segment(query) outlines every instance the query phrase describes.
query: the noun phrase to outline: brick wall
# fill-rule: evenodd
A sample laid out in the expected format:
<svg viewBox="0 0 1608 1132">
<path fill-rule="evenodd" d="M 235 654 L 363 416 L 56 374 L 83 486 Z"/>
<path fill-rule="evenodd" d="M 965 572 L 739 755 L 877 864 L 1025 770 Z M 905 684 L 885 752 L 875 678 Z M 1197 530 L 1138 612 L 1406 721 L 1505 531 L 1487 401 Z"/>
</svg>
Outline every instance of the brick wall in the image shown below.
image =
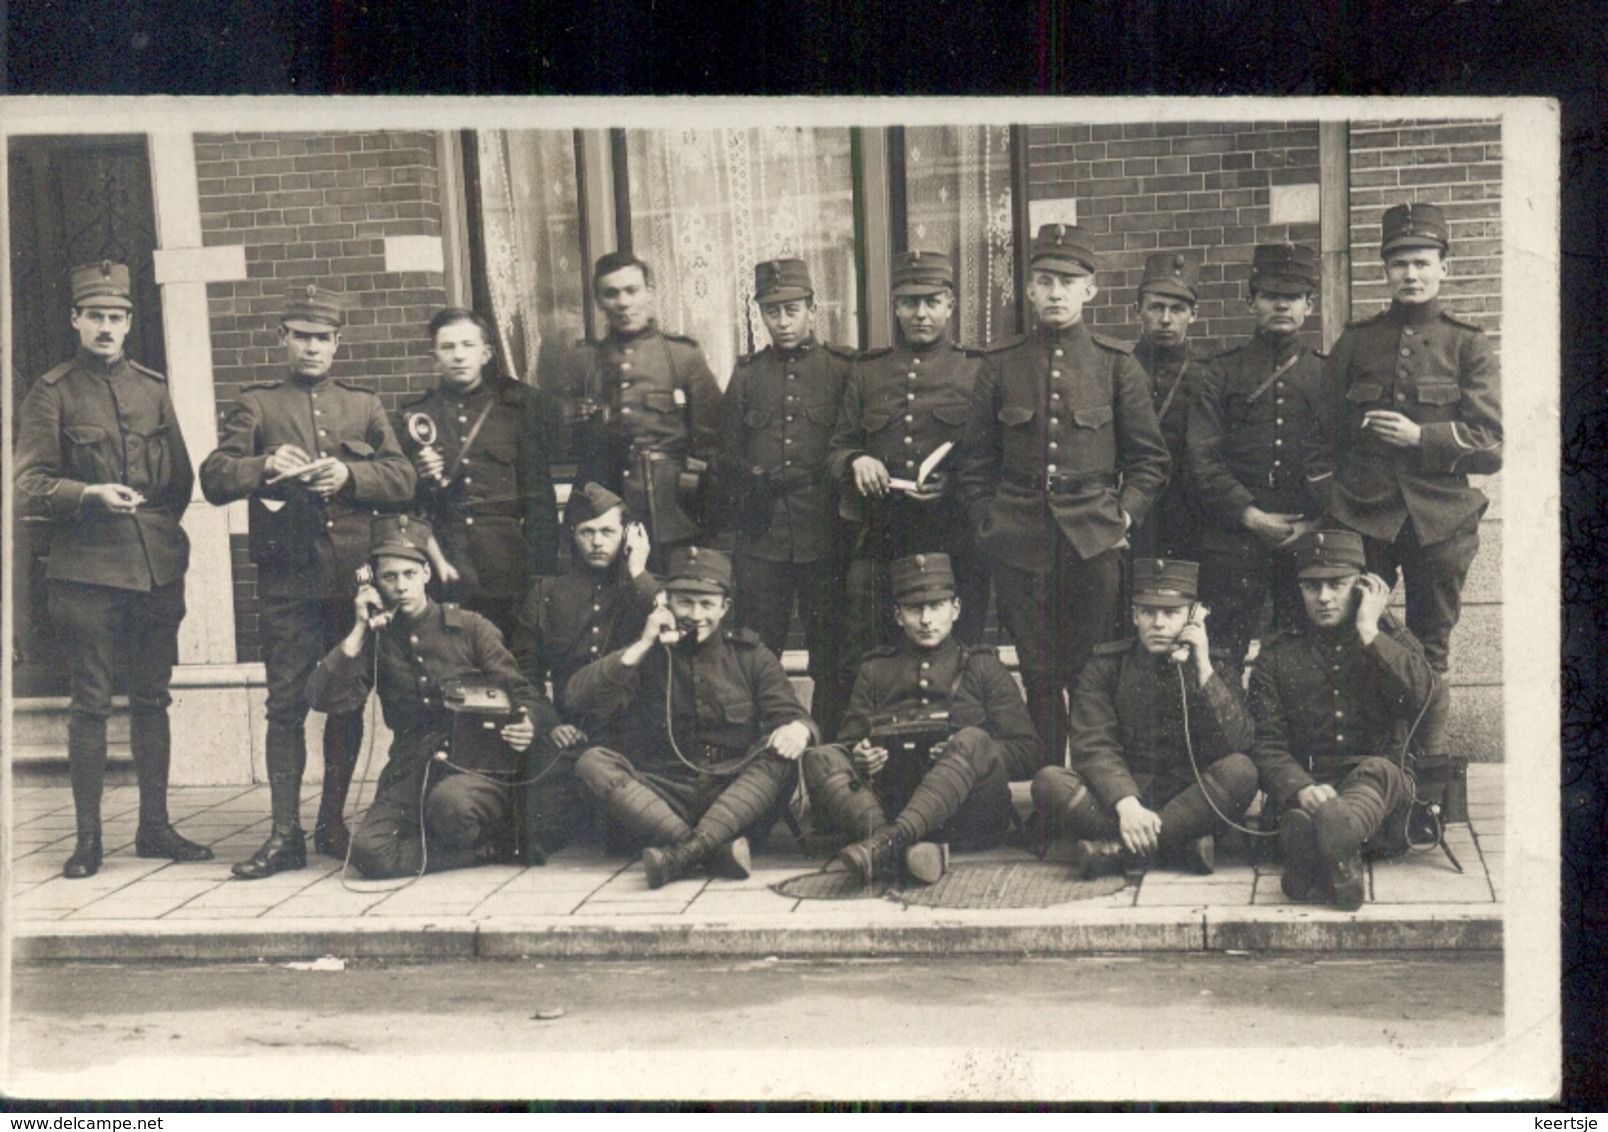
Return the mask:
<svg viewBox="0 0 1608 1132">
<path fill-rule="evenodd" d="M 1249 335 L 1255 327 L 1244 305 L 1253 245 L 1287 240 L 1317 248 L 1319 234 L 1315 214 L 1310 223 L 1271 223 L 1270 197 L 1274 186 L 1315 185 L 1318 180 L 1318 126 L 1314 123 L 1139 123 L 1029 128 L 1028 201 L 1075 198 L 1078 225 L 1089 232 L 1104 260 L 1099 294 L 1085 313 L 1094 328 L 1118 338 L 1137 340 L 1139 329 L 1132 310 L 1146 255 L 1158 251 L 1184 250 L 1202 264 L 1199 318 L 1190 333 L 1197 352 L 1210 355 Z M 1306 334 L 1314 346 L 1321 345 L 1321 327 L 1316 312 L 1308 321 Z"/>
<path fill-rule="evenodd" d="M 349 317 L 332 374 L 370 384 L 391 408 L 435 383 L 424 328 L 430 317 L 447 302 L 442 273 L 387 272 L 384 240 L 392 236 L 442 234 L 438 162 L 434 134 L 420 131 L 348 133 L 245 133 L 196 135 L 196 155 L 204 245 L 244 245 L 248 279 L 208 285 L 209 318 L 217 398 L 221 416 L 244 385 L 281 379 L 285 371 L 277 324 L 287 289 L 314 283 L 345 295 Z M 239 660 L 260 660 L 255 573 L 239 535 L 232 542 Z"/>
</svg>

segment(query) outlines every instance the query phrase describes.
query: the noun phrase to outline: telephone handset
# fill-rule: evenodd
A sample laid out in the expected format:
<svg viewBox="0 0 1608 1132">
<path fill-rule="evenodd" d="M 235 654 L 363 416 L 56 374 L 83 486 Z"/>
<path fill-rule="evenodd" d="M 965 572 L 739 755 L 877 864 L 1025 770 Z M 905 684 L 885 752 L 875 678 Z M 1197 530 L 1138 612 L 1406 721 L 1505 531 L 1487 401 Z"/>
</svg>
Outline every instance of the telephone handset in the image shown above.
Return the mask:
<svg viewBox="0 0 1608 1132">
<path fill-rule="evenodd" d="M 660 628 L 657 641 L 666 646 L 674 646 L 682 640 L 683 634 L 679 627 L 673 625 Z M 668 609 L 668 603 L 662 591 L 655 596 L 655 609 Z"/>
<path fill-rule="evenodd" d="M 369 618 L 368 625 L 370 630 L 377 631 L 386 627 L 394 617 L 397 607 L 394 603 L 387 602 L 381 592 L 382 611 Z M 367 585 L 378 589 L 372 567 L 364 564 L 355 571 L 355 577 L 359 586 Z"/>
<path fill-rule="evenodd" d="M 1198 602 L 1192 602 L 1187 620 L 1189 624 L 1203 625 L 1209 611 Z M 1188 661 L 1190 657 L 1190 648 L 1186 645 L 1177 645 L 1170 654 L 1170 658 L 1173 663 L 1182 664 Z"/>
</svg>

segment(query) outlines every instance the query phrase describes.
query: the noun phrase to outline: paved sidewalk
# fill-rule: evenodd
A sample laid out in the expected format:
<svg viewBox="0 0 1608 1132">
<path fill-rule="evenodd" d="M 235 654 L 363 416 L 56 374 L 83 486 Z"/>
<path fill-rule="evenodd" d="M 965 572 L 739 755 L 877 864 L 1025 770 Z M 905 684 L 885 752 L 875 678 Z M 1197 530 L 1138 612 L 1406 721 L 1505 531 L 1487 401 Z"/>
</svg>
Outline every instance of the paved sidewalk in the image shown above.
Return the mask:
<svg viewBox="0 0 1608 1132">
<path fill-rule="evenodd" d="M 1369 901 L 1354 915 L 1284 900 L 1276 866 L 1224 863 L 1212 877 L 1158 871 L 1113 895 L 1037 909 L 981 910 L 917 907 L 888 898 L 821 900 L 784 897 L 769 886 L 824 865 L 800 854 L 780 829 L 746 882 L 699 878 L 648 890 L 639 864 L 584 846 L 563 851 L 543 867 L 489 866 L 391 883 L 340 878 L 340 862 L 310 854 L 308 867 L 252 883 L 230 879 L 230 864 L 251 855 L 268 833 L 266 786 L 175 788 L 170 806 L 181 833 L 214 846 L 217 860 L 193 865 L 139 859 L 132 854 L 138 797 L 132 785 L 109 788 L 104 802 L 106 862 L 95 877 L 71 882 L 59 875 L 75 834 L 71 793 L 65 786 L 19 784 L 15 792 L 10 914 L 18 959 L 306 959 L 326 954 L 399 958 L 490 957 L 1024 953 L 1154 950 L 1394 950 L 1501 947 L 1503 899 L 1503 764 L 1474 764 L 1469 773 L 1470 822 L 1450 827 L 1447 841 L 1466 871 L 1459 875 L 1438 849 L 1371 866 Z M 1000 849 L 958 860 L 1031 860 L 1020 850 Z"/>
</svg>

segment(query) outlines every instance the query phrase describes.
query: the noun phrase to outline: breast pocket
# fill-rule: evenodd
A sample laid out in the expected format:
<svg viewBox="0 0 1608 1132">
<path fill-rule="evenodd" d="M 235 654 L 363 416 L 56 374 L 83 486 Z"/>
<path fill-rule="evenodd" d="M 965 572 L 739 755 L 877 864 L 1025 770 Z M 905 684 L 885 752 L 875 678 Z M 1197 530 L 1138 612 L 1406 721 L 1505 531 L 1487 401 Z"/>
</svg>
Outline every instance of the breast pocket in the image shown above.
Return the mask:
<svg viewBox="0 0 1608 1132">
<path fill-rule="evenodd" d="M 490 481 L 483 485 L 477 483 L 472 485 L 483 489 L 476 495 L 511 493 L 516 476 L 517 446 L 510 442 L 486 445 L 482 451 L 482 474 Z"/>
<path fill-rule="evenodd" d="M 743 414 L 743 425 L 750 430 L 756 431 L 764 429 L 770 422 L 773 415 L 771 411 L 762 409 L 746 409 Z"/>
<path fill-rule="evenodd" d="M 1076 426 L 1083 429 L 1096 430 L 1105 429 L 1112 424 L 1114 417 L 1113 407 L 1108 405 L 1074 408 L 1072 416 Z"/>
<path fill-rule="evenodd" d="M 1442 422 L 1456 419 L 1458 406 L 1462 396 L 1461 387 L 1453 382 L 1423 383 L 1416 388 L 1415 418 L 1419 423 Z"/>
<path fill-rule="evenodd" d="M 120 482 L 121 475 L 113 456 L 111 441 L 107 430 L 98 426 L 68 426 L 63 430 L 66 442 L 64 457 L 65 468 L 75 477 L 89 483 Z"/>
<path fill-rule="evenodd" d="M 160 425 L 146 431 L 129 430 L 125 438 L 127 461 L 131 479 L 142 473 L 145 477 L 141 486 L 158 489 L 166 485 L 171 473 L 171 466 L 169 426 Z"/>
<path fill-rule="evenodd" d="M 970 405 L 963 403 L 948 403 L 935 406 L 932 410 L 932 414 L 942 427 L 946 438 L 951 438 L 963 430 L 970 420 Z"/>
<path fill-rule="evenodd" d="M 375 453 L 375 448 L 365 440 L 353 438 L 342 441 L 341 448 L 344 454 L 351 459 L 363 461 L 373 460 Z"/>
</svg>

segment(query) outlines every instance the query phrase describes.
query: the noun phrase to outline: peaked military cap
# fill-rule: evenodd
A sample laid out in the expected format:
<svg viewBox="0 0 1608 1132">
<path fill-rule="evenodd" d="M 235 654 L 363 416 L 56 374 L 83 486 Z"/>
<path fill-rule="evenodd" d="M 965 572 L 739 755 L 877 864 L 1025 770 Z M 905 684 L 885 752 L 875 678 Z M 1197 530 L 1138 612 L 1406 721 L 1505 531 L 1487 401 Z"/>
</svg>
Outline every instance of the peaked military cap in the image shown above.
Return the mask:
<svg viewBox="0 0 1608 1132">
<path fill-rule="evenodd" d="M 1165 252 L 1147 256 L 1142 278 L 1138 290 L 1141 296 L 1147 291 L 1158 294 L 1182 299 L 1193 304 L 1198 301 L 1199 267 L 1191 258 L 1179 252 Z"/>
<path fill-rule="evenodd" d="M 1286 293 L 1303 293 L 1318 289 L 1320 282 L 1319 258 L 1313 249 L 1288 243 L 1258 245 L 1254 248 L 1250 284 L 1252 289 Z"/>
<path fill-rule="evenodd" d="M 950 557 L 944 553 L 928 553 L 900 558 L 890 564 L 891 595 L 898 602 L 932 601 L 956 596 L 956 586 Z"/>
<path fill-rule="evenodd" d="M 345 320 L 340 296 L 335 292 L 310 284 L 303 287 L 292 288 L 287 294 L 281 322 L 285 328 L 312 333 L 324 333 L 343 326 Z"/>
<path fill-rule="evenodd" d="M 755 301 L 760 303 L 779 302 L 813 297 L 813 288 L 808 269 L 803 260 L 795 258 L 781 258 L 758 263 L 755 268 Z"/>
<path fill-rule="evenodd" d="M 1138 605 L 1173 608 L 1189 605 L 1198 599 L 1198 563 L 1179 560 L 1151 559 L 1136 558 L 1132 564 L 1132 603 Z"/>
<path fill-rule="evenodd" d="M 1055 223 L 1043 225 L 1035 239 L 1030 256 L 1029 266 L 1072 275 L 1093 275 L 1099 264 L 1087 234 L 1077 226 Z"/>
<path fill-rule="evenodd" d="M 73 306 L 132 309 L 130 273 L 126 265 L 105 260 L 97 264 L 82 265 L 73 269 L 70 274 Z"/>
<path fill-rule="evenodd" d="M 954 268 L 949 256 L 940 252 L 917 250 L 911 250 L 894 257 L 892 268 L 892 295 L 897 296 L 919 296 L 937 294 L 947 289 L 953 289 L 955 284 Z"/>
<path fill-rule="evenodd" d="M 1365 565 L 1362 535 L 1349 531 L 1325 530 L 1311 532 L 1302 538 L 1292 550 L 1298 564 L 1298 577 L 1305 579 L 1335 578 L 1361 572 Z"/>
<path fill-rule="evenodd" d="M 427 521 L 405 515 L 383 515 L 372 519 L 370 533 L 370 557 L 391 556 L 410 558 L 428 564 L 429 560 L 426 549 L 432 533 L 431 526 Z"/>
<path fill-rule="evenodd" d="M 730 556 L 718 550 L 694 547 L 672 551 L 668 573 L 662 587 L 667 591 L 710 593 L 729 595 L 732 587 L 732 564 Z"/>
<path fill-rule="evenodd" d="M 1382 219 L 1382 234 L 1381 255 L 1387 255 L 1398 248 L 1415 247 L 1437 247 L 1444 253 L 1449 249 L 1448 229 L 1441 209 L 1435 205 L 1423 203 L 1408 203 L 1394 206 L 1386 211 Z"/>
<path fill-rule="evenodd" d="M 629 510 L 620 496 L 593 482 L 588 482 L 582 487 L 572 492 L 565 509 L 565 522 L 572 527 L 598 518 L 617 507 L 625 512 Z"/>
</svg>

